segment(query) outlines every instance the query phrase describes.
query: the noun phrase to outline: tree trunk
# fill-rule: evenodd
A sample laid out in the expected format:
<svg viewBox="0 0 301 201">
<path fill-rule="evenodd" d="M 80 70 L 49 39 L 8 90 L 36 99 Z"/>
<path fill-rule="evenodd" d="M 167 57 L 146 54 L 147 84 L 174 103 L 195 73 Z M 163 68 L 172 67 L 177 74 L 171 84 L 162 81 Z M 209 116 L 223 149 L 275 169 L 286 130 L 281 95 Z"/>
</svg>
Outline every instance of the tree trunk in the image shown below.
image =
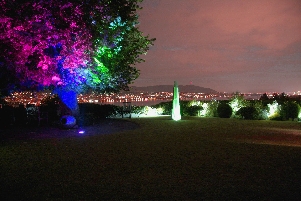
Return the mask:
<svg viewBox="0 0 301 201">
<path fill-rule="evenodd" d="M 74 118 L 78 118 L 79 114 L 79 108 L 77 98 L 77 93 L 74 91 L 70 90 L 60 89 L 61 90 L 57 90 L 57 92 L 58 96 L 61 101 L 60 105 L 61 107 L 61 114 L 62 116 L 66 115 L 70 115 L 76 117 Z"/>
</svg>

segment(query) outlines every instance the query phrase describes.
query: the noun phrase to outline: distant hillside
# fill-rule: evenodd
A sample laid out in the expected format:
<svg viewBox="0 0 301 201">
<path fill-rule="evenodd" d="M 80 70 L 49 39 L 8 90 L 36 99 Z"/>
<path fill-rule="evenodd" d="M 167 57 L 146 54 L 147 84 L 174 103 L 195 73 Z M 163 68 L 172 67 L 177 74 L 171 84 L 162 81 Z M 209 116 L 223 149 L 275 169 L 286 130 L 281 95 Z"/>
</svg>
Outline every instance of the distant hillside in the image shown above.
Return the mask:
<svg viewBox="0 0 301 201">
<path fill-rule="evenodd" d="M 133 92 L 173 92 L 173 85 L 154 85 L 156 86 L 138 87 L 134 86 L 130 87 L 130 91 Z M 182 92 L 203 93 L 210 94 L 215 93 L 219 93 L 213 89 L 201 87 L 193 85 L 179 85 L 179 91 Z"/>
</svg>

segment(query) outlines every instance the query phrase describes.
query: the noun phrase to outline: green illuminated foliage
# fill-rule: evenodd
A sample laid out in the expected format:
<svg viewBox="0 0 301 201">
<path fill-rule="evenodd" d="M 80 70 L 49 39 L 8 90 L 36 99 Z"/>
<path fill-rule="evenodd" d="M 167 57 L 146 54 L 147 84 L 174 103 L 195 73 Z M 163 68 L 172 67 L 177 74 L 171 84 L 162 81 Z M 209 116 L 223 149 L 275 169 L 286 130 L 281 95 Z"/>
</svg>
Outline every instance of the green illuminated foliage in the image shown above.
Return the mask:
<svg viewBox="0 0 301 201">
<path fill-rule="evenodd" d="M 244 98 L 243 95 L 238 92 L 236 92 L 233 96 L 229 102 L 230 107 L 231 105 L 232 111 L 232 116 L 235 117 L 236 115 L 236 113 L 240 108 L 245 107 L 246 107 L 248 103 L 247 102 Z"/>
</svg>

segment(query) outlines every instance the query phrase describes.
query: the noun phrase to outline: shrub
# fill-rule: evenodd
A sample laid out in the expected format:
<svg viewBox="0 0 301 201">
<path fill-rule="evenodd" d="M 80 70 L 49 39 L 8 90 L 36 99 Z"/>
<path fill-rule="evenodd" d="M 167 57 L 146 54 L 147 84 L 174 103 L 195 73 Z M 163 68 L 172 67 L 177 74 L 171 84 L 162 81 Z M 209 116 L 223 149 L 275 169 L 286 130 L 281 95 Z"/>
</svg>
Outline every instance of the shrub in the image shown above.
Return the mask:
<svg viewBox="0 0 301 201">
<path fill-rule="evenodd" d="M 236 113 L 240 108 L 248 106 L 248 102 L 245 100 L 243 95 L 238 92 L 236 92 L 230 100 L 229 103 L 230 107 L 231 106 L 232 110 L 232 114 L 235 118 Z"/>
<path fill-rule="evenodd" d="M 267 117 L 271 120 L 282 120 L 282 118 L 280 114 L 281 110 L 281 104 L 280 106 L 276 100 L 275 101 L 271 102 L 273 103 L 267 104 Z"/>
<path fill-rule="evenodd" d="M 217 108 L 218 117 L 223 118 L 230 118 L 232 114 L 232 109 L 230 105 L 224 102 L 223 102 L 219 104 Z"/>
<path fill-rule="evenodd" d="M 187 109 L 188 111 L 188 106 L 189 108 L 191 104 L 190 101 L 180 101 L 180 112 L 182 116 L 191 116 L 189 115 Z"/>
<path fill-rule="evenodd" d="M 144 114 L 143 113 L 145 109 L 145 106 L 132 106 L 131 108 L 131 112 L 138 115 Z"/>
<path fill-rule="evenodd" d="M 258 100 L 256 101 L 251 102 L 251 104 L 250 105 L 254 107 L 256 110 L 258 115 L 257 119 L 260 120 L 264 120 L 268 119 L 267 114 L 266 105 L 264 105 L 263 101 Z"/>
<path fill-rule="evenodd" d="M 48 96 L 41 101 L 41 107 L 40 109 L 45 112 L 48 112 L 48 117 L 50 122 L 59 120 L 59 115 L 57 111 L 59 110 L 59 104 L 60 100 L 57 95 L 53 96 Z"/>
<path fill-rule="evenodd" d="M 289 101 L 290 102 L 287 102 L 283 105 L 282 112 L 284 118 L 286 119 L 290 119 L 295 120 L 293 119 L 298 118 L 299 110 L 299 105 L 297 103 Z"/>
<path fill-rule="evenodd" d="M 151 107 L 156 108 L 162 108 L 162 115 L 171 115 L 173 104 L 173 102 L 171 101 L 167 101 L 169 102 L 162 102 Z"/>
<path fill-rule="evenodd" d="M 180 107 L 181 115 L 184 116 L 197 116 L 199 111 L 203 108 L 200 106 L 194 105 L 192 106 L 193 101 L 189 101 L 183 100 L 185 101 L 180 101 Z"/>
<path fill-rule="evenodd" d="M 212 101 L 208 103 L 208 106 L 206 116 L 209 117 L 218 117 L 217 108 L 219 104 L 217 101 Z"/>
<path fill-rule="evenodd" d="M 96 123 L 98 120 L 107 118 L 116 114 L 121 111 L 121 107 L 119 106 L 107 104 L 106 105 L 102 105 L 90 103 L 82 103 L 80 104 L 79 105 L 80 112 L 79 123 L 81 125 L 90 125 Z"/>
<path fill-rule="evenodd" d="M 236 115 L 237 115 L 244 119 L 255 120 L 253 119 L 258 119 L 258 112 L 255 107 L 251 106 L 246 106 L 248 107 L 243 107 L 239 109 L 236 113 Z"/>
<path fill-rule="evenodd" d="M 14 108 L 11 106 L 4 105 L 0 110 L 0 126 L 6 127 L 10 125 L 14 122 Z"/>
<path fill-rule="evenodd" d="M 190 106 L 186 108 L 186 112 L 185 115 L 190 116 L 198 116 L 199 112 L 201 112 L 199 111 L 203 109 L 202 108 L 201 106 L 193 105 L 195 106 Z"/>
</svg>

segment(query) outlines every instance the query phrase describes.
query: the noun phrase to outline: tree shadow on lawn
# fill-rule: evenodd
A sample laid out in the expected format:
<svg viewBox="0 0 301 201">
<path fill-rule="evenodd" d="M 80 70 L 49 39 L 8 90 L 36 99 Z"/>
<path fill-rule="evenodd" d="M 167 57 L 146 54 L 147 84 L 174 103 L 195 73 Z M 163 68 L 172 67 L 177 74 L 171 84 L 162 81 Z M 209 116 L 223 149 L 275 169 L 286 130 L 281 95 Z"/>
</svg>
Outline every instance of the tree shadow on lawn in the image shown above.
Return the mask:
<svg viewBox="0 0 301 201">
<path fill-rule="evenodd" d="M 11 126 L 4 128 L 0 128 L 0 142 L 14 141 L 19 140 L 41 139 L 60 138 L 81 137 L 85 136 L 100 135 L 115 133 L 139 128 L 139 125 L 133 122 L 123 119 L 103 119 L 96 123 L 97 124 L 82 127 L 78 127 L 77 125 L 72 128 L 67 129 L 63 128 L 59 125 L 53 125 L 31 126 Z M 78 132 L 83 131 L 83 134 Z"/>
</svg>

